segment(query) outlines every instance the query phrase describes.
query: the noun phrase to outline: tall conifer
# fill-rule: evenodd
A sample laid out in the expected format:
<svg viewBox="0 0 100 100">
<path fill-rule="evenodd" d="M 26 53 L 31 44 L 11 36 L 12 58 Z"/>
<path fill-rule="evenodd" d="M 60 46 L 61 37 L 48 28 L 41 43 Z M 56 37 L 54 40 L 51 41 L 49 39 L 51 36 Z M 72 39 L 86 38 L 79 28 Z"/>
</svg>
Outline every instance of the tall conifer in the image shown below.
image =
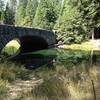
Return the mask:
<svg viewBox="0 0 100 100">
<path fill-rule="evenodd" d="M 0 1 L 0 23 L 3 23 L 3 21 L 4 15 L 3 17 L 4 13 L 4 2 L 1 0 Z"/>
<path fill-rule="evenodd" d="M 15 14 L 16 10 L 17 2 L 16 0 L 9 0 L 7 3 L 6 8 L 4 14 L 4 24 L 8 24 L 13 25 L 15 24 Z"/>
<path fill-rule="evenodd" d="M 19 0 L 19 4 L 18 5 L 16 14 L 15 19 L 15 24 L 19 26 L 24 26 L 25 22 L 24 23 L 24 19 L 26 15 L 26 8 L 28 0 Z"/>
<path fill-rule="evenodd" d="M 35 27 L 49 29 L 53 29 L 55 23 L 59 15 L 60 5 L 61 4 L 60 1 L 62 0 L 40 0 L 40 4 L 39 2 L 38 6 L 34 20 L 33 25 Z"/>
<path fill-rule="evenodd" d="M 36 0 L 28 0 L 28 2 L 26 8 L 26 15 L 24 20 L 25 24 L 25 26 L 31 26 L 32 28 L 33 21 L 36 11 L 38 5 L 38 1 Z"/>
</svg>

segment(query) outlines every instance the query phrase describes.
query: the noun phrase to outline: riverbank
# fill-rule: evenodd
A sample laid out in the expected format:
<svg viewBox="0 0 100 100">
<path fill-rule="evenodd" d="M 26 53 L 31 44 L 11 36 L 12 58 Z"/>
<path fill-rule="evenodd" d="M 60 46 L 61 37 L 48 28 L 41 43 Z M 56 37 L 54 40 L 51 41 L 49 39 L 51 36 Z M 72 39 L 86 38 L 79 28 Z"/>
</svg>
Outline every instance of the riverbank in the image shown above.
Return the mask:
<svg viewBox="0 0 100 100">
<path fill-rule="evenodd" d="M 81 50 L 88 51 L 95 50 L 99 51 L 100 49 L 100 40 L 99 39 L 97 40 L 91 40 L 84 42 L 83 42 L 80 44 L 76 44 L 66 45 L 62 45 L 58 47 L 60 48 L 68 49 L 77 50 Z"/>
<path fill-rule="evenodd" d="M 100 63 L 99 64 L 100 59 L 99 54 L 100 56 L 99 50 L 97 50 L 98 52 L 98 54 L 94 55 L 97 57 L 96 58 L 92 64 L 91 66 L 91 54 L 92 46 L 93 46 L 91 41 L 89 41 L 81 44 L 63 45 L 56 49 L 40 51 L 35 53 L 40 54 L 47 56 L 53 55 L 57 55 L 57 57 L 55 61 L 53 63 L 53 68 L 54 69 L 50 69 L 50 66 L 52 67 L 52 65 L 48 66 L 49 65 L 45 65 L 41 67 L 34 70 L 31 70 L 25 69 L 25 67 L 21 65 L 7 62 L 7 63 L 0 64 L 0 79 L 1 77 L 0 86 L 0 90 L 2 94 L 0 97 L 3 100 L 50 100 L 93 100 L 95 96 L 98 99 L 96 100 L 100 100 L 100 95 L 99 97 L 100 91 L 100 67 L 99 69 Z M 34 53 L 33 51 L 32 56 Z M 40 80 L 42 81 L 37 81 Z M 12 97 L 15 96 L 14 98 Z"/>
<path fill-rule="evenodd" d="M 7 95 L 7 99 L 6 100 L 42 100 L 94 100 L 94 96 L 96 96 L 97 99 L 95 100 L 100 100 L 100 84 L 99 86 L 100 78 L 100 74 L 99 70 L 100 70 L 98 66 L 94 66 L 94 67 L 89 69 L 87 73 L 87 71 L 83 69 L 78 66 L 77 67 L 77 68 L 74 67 L 70 70 L 69 70 L 62 66 L 56 66 L 56 68 L 55 70 L 51 70 L 47 68 L 40 68 L 34 71 L 33 71 L 31 75 L 32 79 L 28 80 L 17 80 L 9 85 L 9 90 Z M 94 94 L 93 86 L 94 86 L 95 92 L 97 94 Z M 79 66 L 85 66 L 84 65 L 84 64 Z M 92 83 L 93 81 L 93 85 Z"/>
</svg>

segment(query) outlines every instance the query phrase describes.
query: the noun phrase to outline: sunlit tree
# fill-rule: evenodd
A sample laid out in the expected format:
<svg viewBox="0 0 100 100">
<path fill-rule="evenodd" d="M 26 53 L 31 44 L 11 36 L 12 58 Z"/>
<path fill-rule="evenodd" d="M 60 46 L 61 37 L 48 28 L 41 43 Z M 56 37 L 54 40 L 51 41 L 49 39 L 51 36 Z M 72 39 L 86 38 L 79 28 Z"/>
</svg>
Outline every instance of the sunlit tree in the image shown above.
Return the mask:
<svg viewBox="0 0 100 100">
<path fill-rule="evenodd" d="M 25 26 L 31 26 L 32 28 L 33 21 L 36 11 L 38 5 L 38 1 L 36 0 L 28 0 L 28 2 L 26 8 L 26 13 L 24 21 Z"/>
<path fill-rule="evenodd" d="M 24 24 L 24 19 L 26 15 L 26 8 L 28 0 L 19 0 L 19 5 L 18 3 L 17 11 L 15 17 L 15 24 L 19 26 L 24 26 L 25 22 Z"/>
<path fill-rule="evenodd" d="M 40 0 L 40 4 L 39 2 L 35 17 L 33 24 L 34 27 L 44 28 L 49 29 L 53 29 L 55 23 L 59 15 L 60 6 L 61 4 L 61 0 Z"/>
</svg>

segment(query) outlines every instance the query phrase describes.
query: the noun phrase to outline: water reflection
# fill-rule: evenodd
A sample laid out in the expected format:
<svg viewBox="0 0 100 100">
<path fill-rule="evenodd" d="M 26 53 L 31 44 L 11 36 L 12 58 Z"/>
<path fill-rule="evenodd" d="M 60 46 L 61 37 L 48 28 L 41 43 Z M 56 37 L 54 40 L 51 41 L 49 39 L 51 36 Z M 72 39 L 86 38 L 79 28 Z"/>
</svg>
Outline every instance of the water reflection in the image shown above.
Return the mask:
<svg viewBox="0 0 100 100">
<path fill-rule="evenodd" d="M 99 62 L 100 58 L 99 54 L 100 56 L 99 50 L 98 52 L 96 51 L 94 51 L 91 57 L 91 51 L 76 50 L 56 48 L 55 49 L 51 49 L 43 50 L 36 52 L 21 54 L 17 56 L 12 59 L 9 60 L 13 61 L 23 64 L 28 68 L 32 69 L 40 67 L 46 65 L 44 66 L 51 67 L 52 67 L 54 63 L 53 61 L 55 61 L 55 65 L 58 66 L 63 66 L 67 68 L 67 69 L 71 69 L 73 66 L 76 67 L 83 67 L 82 63 L 83 64 L 84 64 L 85 69 L 88 70 L 91 66 L 92 68 L 91 62 L 91 60 L 93 65 L 100 63 Z"/>
<path fill-rule="evenodd" d="M 41 50 L 43 51 L 28 53 L 24 54 L 20 54 L 15 57 L 9 60 L 15 62 L 16 62 L 20 64 L 23 64 L 26 68 L 30 69 L 34 69 L 42 66 L 48 66 L 50 68 L 54 67 L 53 66 L 53 62 L 56 57 L 56 51 L 54 50 Z"/>
</svg>

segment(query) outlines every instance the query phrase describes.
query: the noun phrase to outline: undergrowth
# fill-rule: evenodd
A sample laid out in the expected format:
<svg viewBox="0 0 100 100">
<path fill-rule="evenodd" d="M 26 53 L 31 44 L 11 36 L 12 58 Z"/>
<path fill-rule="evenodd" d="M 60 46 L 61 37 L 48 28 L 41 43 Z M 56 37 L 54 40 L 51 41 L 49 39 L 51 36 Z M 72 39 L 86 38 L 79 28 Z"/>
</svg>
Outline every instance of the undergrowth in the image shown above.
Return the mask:
<svg viewBox="0 0 100 100">
<path fill-rule="evenodd" d="M 83 62 L 83 64 L 76 66 L 78 67 L 73 66 L 71 70 L 66 69 L 64 66 L 56 66 L 55 70 L 51 70 L 46 68 L 41 68 L 39 69 L 34 71 L 35 76 L 40 78 L 43 79 L 43 83 L 40 83 L 42 84 L 36 86 L 33 90 L 29 92 L 24 94 L 23 92 L 22 96 L 18 99 L 21 100 L 93 100 L 94 97 L 93 88 L 91 81 L 92 80 L 93 80 L 96 87 L 98 87 L 98 85 L 97 85 L 100 81 L 100 77 L 99 79 L 100 74 L 99 72 L 100 68 L 98 66 L 94 66 L 91 68 L 90 68 L 87 70 L 84 64 Z"/>
<path fill-rule="evenodd" d="M 29 73 L 31 72 L 27 72 L 29 71 L 25 69 L 24 66 L 20 65 L 16 65 L 15 63 L 9 62 L 3 62 L 5 63 L 0 63 L 0 96 L 7 91 L 7 85 L 12 82 L 18 79 L 26 80 L 29 79 Z"/>
</svg>

